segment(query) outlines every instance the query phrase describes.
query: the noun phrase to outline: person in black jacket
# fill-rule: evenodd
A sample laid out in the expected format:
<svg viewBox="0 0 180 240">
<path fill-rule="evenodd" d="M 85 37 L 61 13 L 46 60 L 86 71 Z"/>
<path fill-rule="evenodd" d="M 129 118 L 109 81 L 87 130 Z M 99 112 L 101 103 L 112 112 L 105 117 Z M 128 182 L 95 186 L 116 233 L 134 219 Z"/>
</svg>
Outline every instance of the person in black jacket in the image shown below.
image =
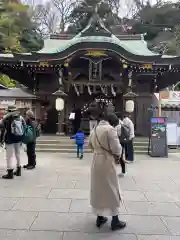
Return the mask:
<svg viewBox="0 0 180 240">
<path fill-rule="evenodd" d="M 75 117 L 72 121 L 73 129 L 73 135 L 77 133 L 78 130 L 81 126 L 82 115 L 81 110 L 80 108 L 74 108 L 74 111 L 73 112 L 75 113 Z"/>
<path fill-rule="evenodd" d="M 36 166 L 36 136 L 37 138 L 36 134 L 33 141 L 27 144 L 27 150 L 28 164 L 23 166 L 25 167 L 24 168 L 28 169 L 26 170 L 31 170 L 35 168 Z M 38 124 L 35 119 L 34 113 L 30 110 L 29 109 L 26 113 L 26 124 L 30 126 L 31 127 L 32 127 L 34 134 L 35 132 L 35 135 L 38 130 Z"/>
<path fill-rule="evenodd" d="M 5 145 L 6 152 L 7 170 L 8 173 L 1 178 L 5 179 L 13 179 L 15 173 L 16 176 L 21 176 L 21 167 L 20 152 L 24 130 L 25 121 L 17 109 L 13 106 L 9 106 L 7 110 L 7 113 L 3 118 L 1 122 L 3 128 L 2 129 L 0 139 L 2 145 L 6 144 Z M 17 164 L 17 170 L 14 174 L 13 172 L 13 154 L 15 153 Z"/>
<path fill-rule="evenodd" d="M 126 136 L 124 127 L 123 123 L 121 119 L 122 119 L 120 113 L 117 113 L 117 117 L 119 118 L 119 123 L 116 127 L 117 132 L 119 139 L 122 149 L 121 157 L 119 162 L 121 166 L 122 170 L 122 174 L 121 172 L 120 176 L 125 176 L 127 174 L 126 170 L 126 166 L 124 156 L 125 153 L 126 155 L 126 141 L 125 143 Z"/>
</svg>

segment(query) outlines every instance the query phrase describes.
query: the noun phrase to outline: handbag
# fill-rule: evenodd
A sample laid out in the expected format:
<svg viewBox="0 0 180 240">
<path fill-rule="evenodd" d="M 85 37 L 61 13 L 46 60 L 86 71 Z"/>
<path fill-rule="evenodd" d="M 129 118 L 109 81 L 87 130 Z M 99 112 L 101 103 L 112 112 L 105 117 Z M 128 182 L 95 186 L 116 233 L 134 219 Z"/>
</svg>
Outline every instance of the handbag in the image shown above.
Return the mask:
<svg viewBox="0 0 180 240">
<path fill-rule="evenodd" d="M 104 147 L 103 147 L 98 138 L 96 129 L 97 127 L 97 125 L 94 129 L 95 135 L 98 143 L 102 149 L 103 150 L 107 152 L 112 156 L 114 157 L 116 165 L 117 164 L 119 164 L 120 158 L 120 157 L 114 154 L 113 153 L 112 151 L 107 149 Z M 109 148 L 110 150 L 110 145 L 108 142 Z"/>
</svg>

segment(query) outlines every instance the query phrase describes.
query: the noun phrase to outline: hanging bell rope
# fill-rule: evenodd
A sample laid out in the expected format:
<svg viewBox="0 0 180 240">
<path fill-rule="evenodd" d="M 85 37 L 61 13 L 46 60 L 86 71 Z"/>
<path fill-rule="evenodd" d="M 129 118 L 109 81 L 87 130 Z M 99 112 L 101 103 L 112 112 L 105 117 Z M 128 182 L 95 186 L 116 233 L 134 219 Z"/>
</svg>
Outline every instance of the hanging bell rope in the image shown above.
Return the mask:
<svg viewBox="0 0 180 240">
<path fill-rule="evenodd" d="M 80 96 L 80 94 L 76 85 L 77 84 L 74 84 L 74 88 L 76 92 L 77 96 Z"/>
<path fill-rule="evenodd" d="M 92 92 L 90 86 L 88 84 L 88 91 L 89 95 L 92 95 Z"/>
<path fill-rule="evenodd" d="M 115 93 L 114 87 L 115 86 L 111 85 L 111 92 L 113 96 L 116 96 L 116 91 Z"/>
<path fill-rule="evenodd" d="M 101 84 L 100 89 L 101 87 L 101 91 L 105 96 L 106 94 L 106 90 L 105 92 L 104 86 L 103 88 Z"/>
</svg>

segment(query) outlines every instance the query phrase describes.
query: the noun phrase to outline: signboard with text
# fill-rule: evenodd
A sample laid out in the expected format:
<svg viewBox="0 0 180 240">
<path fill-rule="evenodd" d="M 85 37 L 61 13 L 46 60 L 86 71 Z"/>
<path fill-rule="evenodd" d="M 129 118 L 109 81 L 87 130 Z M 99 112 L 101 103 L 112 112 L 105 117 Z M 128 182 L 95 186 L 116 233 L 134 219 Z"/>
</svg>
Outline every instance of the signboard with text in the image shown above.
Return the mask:
<svg viewBox="0 0 180 240">
<path fill-rule="evenodd" d="M 180 91 L 170 91 L 169 94 L 169 99 L 172 100 L 177 100 L 175 101 L 179 100 L 180 102 Z"/>
<path fill-rule="evenodd" d="M 150 133 L 149 152 L 150 156 L 155 157 L 168 157 L 167 139 L 166 132 L 166 118 L 162 117 L 152 117 L 151 120 L 151 128 Z"/>
</svg>

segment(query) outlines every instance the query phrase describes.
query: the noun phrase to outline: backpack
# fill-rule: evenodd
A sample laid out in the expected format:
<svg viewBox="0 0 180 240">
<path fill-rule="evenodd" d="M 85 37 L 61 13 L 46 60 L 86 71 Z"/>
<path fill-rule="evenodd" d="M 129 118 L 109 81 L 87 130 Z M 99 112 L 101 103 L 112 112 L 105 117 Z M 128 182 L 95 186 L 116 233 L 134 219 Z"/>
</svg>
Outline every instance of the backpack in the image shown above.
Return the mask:
<svg viewBox="0 0 180 240">
<path fill-rule="evenodd" d="M 24 133 L 24 125 L 21 117 L 16 117 L 14 118 L 13 119 L 11 125 L 11 134 L 17 137 L 23 137 Z"/>
<path fill-rule="evenodd" d="M 26 125 L 22 141 L 24 144 L 28 144 L 32 142 L 36 139 L 36 133 L 33 127 L 29 125 Z"/>
<path fill-rule="evenodd" d="M 121 127 L 121 134 L 119 138 L 121 143 L 125 143 L 129 141 L 130 134 L 130 130 L 127 126 L 122 124 Z"/>
</svg>

